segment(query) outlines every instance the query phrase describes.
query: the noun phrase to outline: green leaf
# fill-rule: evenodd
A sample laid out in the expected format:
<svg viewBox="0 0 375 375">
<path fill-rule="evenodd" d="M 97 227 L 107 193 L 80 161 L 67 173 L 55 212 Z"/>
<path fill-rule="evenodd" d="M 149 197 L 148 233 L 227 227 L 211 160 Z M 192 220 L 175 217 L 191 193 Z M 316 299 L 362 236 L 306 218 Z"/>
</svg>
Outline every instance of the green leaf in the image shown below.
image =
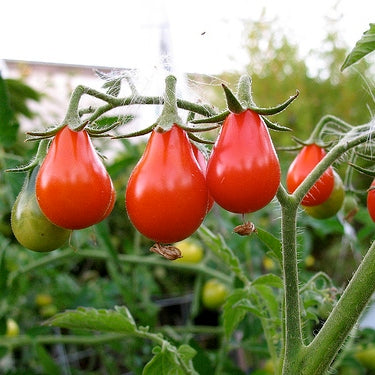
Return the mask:
<svg viewBox="0 0 375 375">
<path fill-rule="evenodd" d="M 186 344 L 182 344 L 178 349 L 178 352 L 183 360 L 186 362 L 190 361 L 197 353 L 197 351 L 191 347 L 192 346 Z"/>
<path fill-rule="evenodd" d="M 2 249 L 0 249 L 0 290 L 4 291 L 8 290 L 6 289 L 9 272 L 6 266 L 5 257 L 6 249 L 8 245 L 8 241 L 4 241 L 6 242 L 2 245 Z"/>
<path fill-rule="evenodd" d="M 242 308 L 241 306 L 233 307 L 237 304 L 244 300 L 249 298 L 249 294 L 247 290 L 241 289 L 235 289 L 232 293 L 227 299 L 223 307 L 223 324 L 225 335 L 229 338 L 238 325 L 244 318 L 247 312 L 247 308 Z"/>
<path fill-rule="evenodd" d="M 358 61 L 368 54 L 375 50 L 375 24 L 371 23 L 370 25 L 370 29 L 364 32 L 360 40 L 358 41 L 353 49 L 346 58 L 341 68 L 342 72 L 346 68 L 350 66 Z"/>
<path fill-rule="evenodd" d="M 60 374 L 61 372 L 61 368 L 56 364 L 51 356 L 45 348 L 41 345 L 36 345 L 36 351 L 38 358 L 38 362 L 43 368 L 45 374 Z"/>
<path fill-rule="evenodd" d="M 278 239 L 270 233 L 258 227 L 256 233 L 258 237 L 271 251 L 276 257 L 279 261 L 281 265 L 282 262 L 282 250 L 281 252 L 282 246 L 280 240 Z"/>
<path fill-rule="evenodd" d="M 265 318 L 267 317 L 263 311 L 262 311 L 256 306 L 248 299 L 243 299 L 234 304 L 233 307 L 234 309 L 239 308 L 241 308 L 247 311 L 260 318 Z"/>
<path fill-rule="evenodd" d="M 259 296 L 264 302 L 270 317 L 276 320 L 280 319 L 280 309 L 276 294 L 275 294 L 273 289 L 267 285 L 263 284 L 259 284 L 254 286 L 254 287 L 258 293 Z"/>
<path fill-rule="evenodd" d="M 5 81 L 0 75 L 0 143 L 4 146 L 9 147 L 13 145 L 17 139 L 19 125 L 16 120 L 14 113 L 10 105 L 8 89 Z"/>
<path fill-rule="evenodd" d="M 142 375 L 183 375 L 184 373 L 178 361 L 176 353 L 163 346 L 163 348 L 158 347 L 154 348 L 153 353 L 155 354 L 153 358 L 147 363 L 143 370 Z"/>
<path fill-rule="evenodd" d="M 67 311 L 56 315 L 47 321 L 45 324 L 64 328 L 75 329 L 85 329 L 106 332 L 112 332 L 128 334 L 135 332 L 136 326 L 132 316 L 126 307 L 116 307 L 115 310 L 99 310 L 92 308 L 79 308 L 76 310 Z"/>
<path fill-rule="evenodd" d="M 282 279 L 278 276 L 274 274 L 267 274 L 259 277 L 252 282 L 252 285 L 267 285 L 273 287 L 279 288 L 283 288 L 283 283 Z"/>
</svg>

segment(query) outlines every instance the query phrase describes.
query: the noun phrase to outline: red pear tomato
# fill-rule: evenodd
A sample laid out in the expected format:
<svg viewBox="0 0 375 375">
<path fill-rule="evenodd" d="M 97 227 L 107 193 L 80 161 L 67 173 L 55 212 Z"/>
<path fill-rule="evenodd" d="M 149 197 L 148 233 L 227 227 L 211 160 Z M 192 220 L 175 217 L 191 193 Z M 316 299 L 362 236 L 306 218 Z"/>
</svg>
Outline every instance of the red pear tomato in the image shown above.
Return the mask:
<svg viewBox="0 0 375 375">
<path fill-rule="evenodd" d="M 374 179 L 368 191 L 367 198 L 367 209 L 370 215 L 371 219 L 375 222 L 375 179 Z"/>
<path fill-rule="evenodd" d="M 240 114 L 230 113 L 224 122 L 220 133 L 215 144 L 207 166 L 207 183 L 209 191 L 215 201 L 226 210 L 236 213 L 247 213 L 256 211 L 264 207 L 272 200 L 276 193 L 280 182 L 280 168 L 279 161 L 269 134 L 268 129 L 259 115 L 251 110 L 246 110 Z"/>
<path fill-rule="evenodd" d="M 288 192 L 292 194 L 305 179 L 321 160 L 325 157 L 326 153 L 323 148 L 315 144 L 311 144 L 303 147 L 290 166 L 287 175 L 286 181 Z M 305 206 L 314 206 L 319 205 L 326 201 L 333 191 L 335 178 L 332 167 L 329 167 L 315 183 L 302 200 L 301 204 Z"/>
<path fill-rule="evenodd" d="M 69 229 L 80 229 L 88 227 L 101 221 L 108 215 L 113 206 L 115 193 L 111 179 L 93 146 L 89 136 L 85 130 L 75 132 L 65 125 L 56 135 L 52 142 L 38 174 L 36 184 L 36 194 L 40 208 L 47 218 L 56 225 Z"/>
<path fill-rule="evenodd" d="M 208 192 L 204 175 L 193 153 L 190 142 L 185 131 L 174 124 L 171 129 L 163 133 L 152 132 L 142 157 L 132 172 L 128 182 L 125 197 L 128 215 L 135 228 L 141 233 L 153 241 L 166 244 L 176 242 L 187 238 L 200 226 L 207 212 L 208 200 Z"/>
</svg>

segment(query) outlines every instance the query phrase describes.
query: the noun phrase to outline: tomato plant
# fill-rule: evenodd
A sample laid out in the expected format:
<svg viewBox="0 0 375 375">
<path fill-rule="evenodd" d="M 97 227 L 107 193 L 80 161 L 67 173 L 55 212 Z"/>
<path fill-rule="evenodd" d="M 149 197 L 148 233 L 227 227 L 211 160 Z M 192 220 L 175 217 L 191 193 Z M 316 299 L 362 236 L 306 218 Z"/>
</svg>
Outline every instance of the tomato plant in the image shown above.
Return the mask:
<svg viewBox="0 0 375 375">
<path fill-rule="evenodd" d="M 110 177 L 96 152 L 86 131 L 73 131 L 66 125 L 56 135 L 52 142 L 45 159 L 42 164 L 36 180 L 36 194 L 38 202 L 42 211 L 50 221 L 59 226 L 69 229 L 80 229 L 88 227 L 101 221 L 109 214 L 114 202 L 114 188 Z"/>
<path fill-rule="evenodd" d="M 312 206 L 303 206 L 304 210 L 308 215 L 317 219 L 325 219 L 333 216 L 337 214 L 337 213 L 341 208 L 343 204 L 345 196 L 345 191 L 343 183 L 339 174 L 334 170 L 334 187 L 328 199 L 322 203 L 318 205 Z"/>
<path fill-rule="evenodd" d="M 223 124 L 209 159 L 207 167 L 207 186 L 215 202 L 228 211 L 242 214 L 256 211 L 267 205 L 274 197 L 279 186 L 280 180 L 280 165 L 267 128 L 262 119 L 258 114 L 250 110 L 246 110 L 241 113 L 230 113 Z"/>
<path fill-rule="evenodd" d="M 202 289 L 202 300 L 203 306 L 208 309 L 215 310 L 221 307 L 224 303 L 229 294 L 229 290 L 227 286 L 218 280 L 216 279 L 210 279 L 205 282 Z"/>
<path fill-rule="evenodd" d="M 142 157 L 130 175 L 125 195 L 126 207 L 129 217 L 133 224 L 142 234 L 156 242 L 165 243 L 173 243 L 189 237 L 202 223 L 207 211 L 208 203 L 208 192 L 204 175 L 196 160 L 189 140 L 184 130 L 175 124 L 170 130 L 162 133 L 153 131 L 150 137 Z"/>
<path fill-rule="evenodd" d="M 48 220 L 39 208 L 35 193 L 35 181 L 40 167 L 36 167 L 31 171 L 29 171 L 22 188 L 13 206 L 11 214 L 11 225 L 13 233 L 19 243 L 31 250 L 39 252 L 46 252 L 54 250 L 67 243 L 72 231 L 57 226 Z"/>
<path fill-rule="evenodd" d="M 326 153 L 324 149 L 316 144 L 311 144 L 303 147 L 290 166 L 288 170 L 286 180 L 287 188 L 290 193 L 293 193 L 297 188 L 324 157 Z M 315 206 L 321 204 L 328 199 L 334 187 L 334 176 L 332 167 L 329 167 L 307 193 L 301 203 L 305 206 Z"/>
</svg>

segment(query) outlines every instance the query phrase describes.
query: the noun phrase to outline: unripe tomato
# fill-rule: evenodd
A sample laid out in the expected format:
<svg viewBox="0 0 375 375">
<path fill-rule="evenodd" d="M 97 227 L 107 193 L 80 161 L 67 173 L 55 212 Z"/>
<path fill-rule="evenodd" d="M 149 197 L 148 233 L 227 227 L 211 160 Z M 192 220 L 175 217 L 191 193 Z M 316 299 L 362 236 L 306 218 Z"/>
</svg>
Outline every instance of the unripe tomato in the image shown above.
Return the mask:
<svg viewBox="0 0 375 375">
<path fill-rule="evenodd" d="M 187 239 L 184 240 L 174 244 L 181 252 L 182 257 L 175 260 L 175 262 L 186 263 L 198 263 L 202 260 L 203 256 L 203 248 L 197 242 Z"/>
<path fill-rule="evenodd" d="M 246 110 L 240 114 L 230 113 L 224 122 L 209 159 L 207 167 L 207 186 L 215 202 L 228 211 L 242 214 L 256 211 L 264 207 L 274 198 L 280 183 L 280 165 L 266 125 L 258 114 L 250 110 Z"/>
<path fill-rule="evenodd" d="M 372 220 L 373 221 L 375 222 L 375 178 L 372 182 L 367 195 L 367 209 Z"/>
<path fill-rule="evenodd" d="M 342 209 L 343 214 L 346 221 L 351 222 L 352 220 L 358 212 L 359 210 L 359 205 L 357 196 L 352 193 L 348 194 L 346 194 L 343 204 Z"/>
<path fill-rule="evenodd" d="M 197 230 L 203 221 L 207 212 L 208 202 L 208 192 L 204 175 L 195 157 L 189 140 L 185 131 L 175 124 L 170 130 L 162 133 L 153 131 L 147 144 L 144 154 L 133 170 L 129 179 L 125 195 L 126 207 L 130 220 L 138 231 L 153 241 L 164 244 L 178 242 L 188 237 Z"/>
<path fill-rule="evenodd" d="M 317 219 L 324 219 L 329 218 L 337 214 L 341 207 L 344 201 L 345 193 L 344 185 L 338 173 L 334 170 L 334 187 L 329 197 L 326 201 L 319 205 L 313 206 L 303 206 L 306 213 L 310 216 Z"/>
<path fill-rule="evenodd" d="M 326 154 L 325 150 L 316 144 L 309 144 L 311 145 L 304 146 L 291 164 L 287 173 L 287 177 L 286 182 L 289 193 L 293 193 L 297 188 L 306 178 L 310 173 L 323 158 Z M 301 204 L 305 206 L 313 206 L 321 204 L 329 198 L 334 186 L 334 176 L 332 167 L 329 167 L 315 183 L 302 200 Z"/>
<path fill-rule="evenodd" d="M 35 304 L 40 307 L 45 306 L 52 304 L 52 302 L 53 300 L 51 295 L 50 294 L 42 293 L 41 294 L 37 294 L 35 298 Z"/>
<path fill-rule="evenodd" d="M 375 347 L 370 347 L 365 349 L 359 350 L 355 353 L 355 358 L 366 368 L 371 370 L 375 370 Z"/>
<path fill-rule="evenodd" d="M 23 246 L 31 250 L 39 252 L 46 252 L 54 250 L 60 247 L 66 243 L 71 235 L 71 231 L 57 226 L 48 220 L 39 208 L 35 193 L 35 181 L 40 167 L 35 167 L 27 176 L 24 184 L 13 206 L 11 213 L 11 225 L 13 233 L 19 243 Z"/>
<path fill-rule="evenodd" d="M 114 202 L 114 188 L 110 177 L 96 152 L 86 131 L 73 131 L 66 125 L 55 136 L 40 169 L 36 183 L 36 195 L 41 209 L 48 219 L 58 226 L 69 229 L 80 229 L 88 227 L 101 221 L 109 214 Z"/>
<path fill-rule="evenodd" d="M 6 321 L 6 331 L 5 335 L 8 337 L 15 337 L 19 335 L 20 331 L 19 327 L 17 323 L 14 319 L 10 318 L 9 317 Z"/>
<path fill-rule="evenodd" d="M 216 279 L 211 279 L 206 281 L 202 289 L 202 300 L 203 306 L 208 309 L 215 310 L 220 308 L 224 303 L 229 294 L 229 290 L 225 284 Z"/>
</svg>

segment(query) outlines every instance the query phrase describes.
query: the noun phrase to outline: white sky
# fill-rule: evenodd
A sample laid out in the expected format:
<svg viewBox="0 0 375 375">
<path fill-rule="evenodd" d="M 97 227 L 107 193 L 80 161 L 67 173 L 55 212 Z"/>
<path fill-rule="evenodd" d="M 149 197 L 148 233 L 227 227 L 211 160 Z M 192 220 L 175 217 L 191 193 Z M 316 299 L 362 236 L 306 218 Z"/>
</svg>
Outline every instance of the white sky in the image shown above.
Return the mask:
<svg viewBox="0 0 375 375">
<path fill-rule="evenodd" d="M 302 53 L 320 46 L 326 32 L 325 17 L 341 15 L 339 23 L 339 32 L 350 47 L 358 40 L 371 22 L 375 23 L 375 0 L 311 0 L 307 1 L 285 0 L 188 0 L 183 2 L 176 0 L 74 0 L 55 1 L 51 0 L 4 0 L 0 7 L 1 14 L 0 31 L 0 59 L 11 59 L 76 64 L 108 66 L 122 68 L 149 68 L 159 64 L 160 25 L 169 23 L 170 42 L 175 69 L 182 72 L 195 72 L 213 74 L 223 71 L 241 68 L 243 64 L 244 54 L 241 48 L 244 43 L 243 32 L 243 20 L 258 20 L 264 7 L 266 14 L 266 19 L 270 21 L 277 17 L 277 22 L 283 31 L 290 34 L 290 39 L 299 44 Z M 336 11 L 331 10 L 337 4 Z"/>
</svg>

